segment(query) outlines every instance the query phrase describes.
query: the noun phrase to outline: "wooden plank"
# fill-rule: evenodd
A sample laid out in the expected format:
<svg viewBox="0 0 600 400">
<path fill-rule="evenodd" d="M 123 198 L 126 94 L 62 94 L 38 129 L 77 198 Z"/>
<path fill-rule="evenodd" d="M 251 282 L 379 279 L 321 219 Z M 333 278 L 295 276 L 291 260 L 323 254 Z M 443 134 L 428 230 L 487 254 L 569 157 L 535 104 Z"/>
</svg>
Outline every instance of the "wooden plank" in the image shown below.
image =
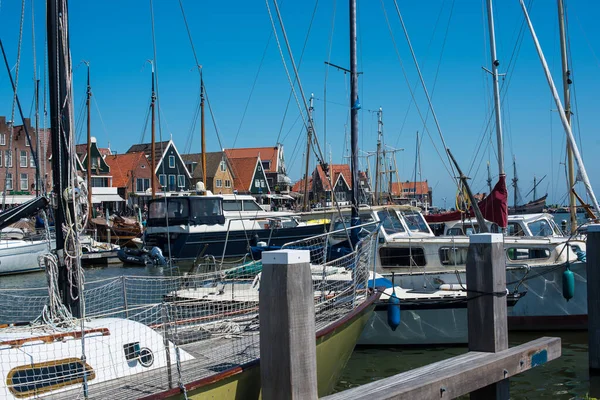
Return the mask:
<svg viewBox="0 0 600 400">
<path fill-rule="evenodd" d="M 363 399 L 367 400 L 398 399 L 450 399 L 458 397 L 490 385 L 495 382 L 508 378 L 560 357 L 561 353 L 561 338 L 543 337 L 515 347 L 495 353 L 479 352 L 471 352 L 364 385 L 325 397 L 321 400 Z"/>
<path fill-rule="evenodd" d="M 600 370 L 600 224 L 589 225 L 587 232 L 587 242 L 586 251 L 587 263 L 586 267 L 587 271 L 587 295 L 588 317 L 588 341 L 589 363 L 589 368 L 593 370 Z"/>
<path fill-rule="evenodd" d="M 314 294 L 310 264 L 310 252 L 306 250 L 281 250 L 263 253 L 262 258 L 263 265 L 259 298 L 261 373 L 262 398 L 266 400 L 275 399 L 317 399 L 317 389 Z"/>
<path fill-rule="evenodd" d="M 489 352 L 493 353 L 508 349 L 507 309 L 506 300 L 506 267 L 504 247 L 502 234 L 483 233 L 470 236 L 470 243 L 467 257 L 466 272 L 468 307 L 468 342 L 470 351 Z M 471 400 L 477 400 L 500 399 L 509 400 L 509 381 L 505 379 L 470 394 Z"/>
</svg>

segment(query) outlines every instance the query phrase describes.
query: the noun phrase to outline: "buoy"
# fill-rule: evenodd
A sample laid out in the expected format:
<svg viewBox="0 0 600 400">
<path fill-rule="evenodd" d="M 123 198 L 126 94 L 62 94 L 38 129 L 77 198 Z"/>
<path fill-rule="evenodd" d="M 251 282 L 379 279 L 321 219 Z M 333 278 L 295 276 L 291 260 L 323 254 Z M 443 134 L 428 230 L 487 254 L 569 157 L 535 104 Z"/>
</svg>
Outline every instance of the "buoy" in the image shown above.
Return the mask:
<svg viewBox="0 0 600 400">
<path fill-rule="evenodd" d="M 393 290 L 392 293 L 388 300 L 388 307 L 387 309 L 388 325 L 394 332 L 400 324 L 400 301 Z"/>
<path fill-rule="evenodd" d="M 570 269 L 568 265 L 563 273 L 562 281 L 563 285 L 563 296 L 568 302 L 574 296 L 575 282 L 574 273 Z"/>
</svg>

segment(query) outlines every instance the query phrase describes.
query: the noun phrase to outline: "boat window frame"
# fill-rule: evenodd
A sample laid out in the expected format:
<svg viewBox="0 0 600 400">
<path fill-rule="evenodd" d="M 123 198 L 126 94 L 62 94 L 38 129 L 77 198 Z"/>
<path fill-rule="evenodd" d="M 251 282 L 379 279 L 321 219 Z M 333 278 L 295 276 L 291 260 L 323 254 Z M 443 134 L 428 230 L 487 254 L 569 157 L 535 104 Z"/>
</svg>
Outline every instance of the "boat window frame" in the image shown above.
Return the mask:
<svg viewBox="0 0 600 400">
<path fill-rule="evenodd" d="M 530 260 L 539 261 L 547 260 L 551 257 L 552 253 L 551 249 L 544 247 L 523 247 L 511 246 L 505 250 L 507 260 L 511 262 L 532 261 Z M 511 257 L 511 250 L 528 250 L 528 257 L 524 258 L 515 258 Z M 542 257 L 531 257 L 531 250 L 541 251 L 545 251 L 546 256 Z"/>
<path fill-rule="evenodd" d="M 380 246 L 378 250 L 378 256 L 380 264 L 384 269 L 395 268 L 418 268 L 427 266 L 427 258 L 426 253 L 424 247 L 420 246 L 411 246 L 404 247 L 406 246 Z M 407 250 L 409 254 L 407 255 L 402 255 L 399 257 L 409 257 L 409 261 L 408 264 L 396 265 L 388 265 L 384 264 L 383 259 L 381 255 L 382 251 L 387 251 L 388 249 L 399 250 Z M 413 250 L 421 254 L 412 254 Z M 419 260 L 419 262 L 412 262 L 416 260 L 414 259 Z M 420 260 L 422 259 L 422 263 Z"/>
<path fill-rule="evenodd" d="M 82 383 L 84 378 L 88 381 L 93 380 L 96 376 L 94 369 L 88 363 L 81 360 L 80 358 L 72 357 L 68 358 L 18 366 L 13 368 L 8 372 L 6 380 L 9 390 L 15 398 L 24 398 L 36 395 L 44 394 L 55 390 Z M 77 376 L 72 379 L 65 381 L 47 385 L 40 388 L 35 388 L 35 381 L 31 381 L 15 384 L 13 381 L 14 375 L 22 371 L 34 370 L 38 369 L 47 371 L 48 377 L 44 378 L 42 373 L 33 377 L 40 376 L 42 378 L 40 383 L 60 379 L 52 376 L 57 374 L 49 372 L 51 368 L 56 369 L 60 365 L 69 365 L 71 364 L 77 364 L 82 367 L 82 372 L 77 372 Z M 19 391 L 14 388 L 19 386 L 34 386 L 34 388 L 24 391 Z M 64 375 L 67 377 L 70 375 Z"/>
<path fill-rule="evenodd" d="M 408 229 L 408 232 L 415 233 L 422 233 L 433 234 L 422 214 L 419 211 L 397 211 L 401 216 L 404 221 L 404 223 Z M 417 216 L 420 220 L 422 224 L 418 224 L 418 229 L 415 230 L 411 229 L 411 225 L 409 225 L 409 218 L 406 216 Z"/>
</svg>

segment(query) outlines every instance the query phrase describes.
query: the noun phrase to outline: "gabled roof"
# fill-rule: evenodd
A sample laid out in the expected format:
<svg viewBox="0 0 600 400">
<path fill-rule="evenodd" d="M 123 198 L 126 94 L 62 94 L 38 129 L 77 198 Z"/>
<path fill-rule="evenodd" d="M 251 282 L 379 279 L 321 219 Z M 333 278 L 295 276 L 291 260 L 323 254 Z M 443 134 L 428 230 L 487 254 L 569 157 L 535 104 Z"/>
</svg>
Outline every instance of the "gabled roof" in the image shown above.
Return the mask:
<svg viewBox="0 0 600 400">
<path fill-rule="evenodd" d="M 225 154 L 222 152 L 207 152 L 206 155 L 207 177 L 208 178 L 214 177 L 219 168 L 221 160 L 226 160 Z M 194 153 L 192 154 L 183 154 L 182 158 L 187 166 L 193 163 L 197 163 L 195 168 L 192 173 L 192 178 L 199 179 L 203 179 L 202 162 L 202 153 Z M 191 166 L 187 168 L 192 172 Z"/>
<path fill-rule="evenodd" d="M 234 174 L 234 189 L 238 191 L 243 192 L 250 190 L 257 164 L 261 159 L 258 157 L 248 157 L 244 158 L 239 158 L 229 159 L 230 166 Z"/>
<path fill-rule="evenodd" d="M 87 153 L 87 143 L 83 143 L 85 144 L 80 144 L 76 145 L 76 153 L 80 158 L 83 162 L 83 159 Z M 98 147 L 98 149 L 103 158 L 104 157 L 105 157 L 112 154 L 110 148 L 102 148 Z"/>
<path fill-rule="evenodd" d="M 405 193 L 413 195 L 421 195 L 428 194 L 429 190 L 428 181 L 415 182 L 411 182 L 408 181 L 404 182 L 392 182 L 392 195 L 401 195 Z M 408 189 L 408 192 L 404 192 L 404 189 Z M 416 184 L 416 191 L 411 191 L 415 189 Z"/>
<path fill-rule="evenodd" d="M 142 144 L 136 144 L 131 146 L 127 151 L 127 153 L 136 152 L 143 152 L 150 160 L 151 154 L 152 143 L 144 143 Z M 155 145 L 155 154 L 156 164 L 158 165 L 164 153 L 168 147 L 170 142 L 170 141 L 156 142 Z"/>
<path fill-rule="evenodd" d="M 340 176 L 343 175 L 345 181 L 350 189 L 352 189 L 352 178 L 351 173 L 350 166 L 346 164 L 330 164 L 329 167 L 329 173 L 333 184 L 335 185 Z M 324 190 L 328 191 L 332 190 L 330 184 L 320 164 L 316 169 L 318 175 L 323 185 Z"/>
<path fill-rule="evenodd" d="M 105 162 L 109 165 L 113 179 L 112 182 L 113 187 L 127 187 L 131 185 L 131 181 L 132 173 L 138 166 L 142 164 L 147 166 L 148 170 L 150 170 L 150 165 L 144 153 L 142 152 L 132 152 L 134 153 L 114 154 L 109 155 L 105 158 Z M 154 178 L 156 183 L 156 188 L 160 187 L 159 182 L 155 175 L 151 174 Z"/>
<path fill-rule="evenodd" d="M 304 184 L 305 180 L 303 179 L 298 180 L 293 186 L 291 190 L 292 192 L 303 193 L 304 193 Z M 312 190 L 312 185 L 313 181 L 312 177 L 309 177 L 308 182 L 308 191 L 311 192 Z"/>
<path fill-rule="evenodd" d="M 278 172 L 278 146 L 273 147 L 264 147 L 246 148 L 224 149 L 228 159 L 246 158 L 255 157 L 260 157 L 261 161 L 270 161 L 270 168 L 264 170 L 267 173 L 274 172 Z"/>
</svg>

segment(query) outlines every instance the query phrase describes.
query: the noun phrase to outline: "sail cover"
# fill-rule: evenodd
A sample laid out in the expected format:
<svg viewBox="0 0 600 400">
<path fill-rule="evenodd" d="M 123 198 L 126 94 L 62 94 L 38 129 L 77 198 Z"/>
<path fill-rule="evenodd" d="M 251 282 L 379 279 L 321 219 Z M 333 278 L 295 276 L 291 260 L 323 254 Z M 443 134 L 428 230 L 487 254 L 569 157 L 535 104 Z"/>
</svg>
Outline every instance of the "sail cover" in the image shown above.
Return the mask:
<svg viewBox="0 0 600 400">
<path fill-rule="evenodd" d="M 508 195 L 506 184 L 506 179 L 505 175 L 500 175 L 499 179 L 491 192 L 488 196 L 478 203 L 480 209 L 484 218 L 487 220 L 495 223 L 502 228 L 507 227 L 508 213 L 508 207 L 507 203 Z M 428 223 L 440 223 L 459 220 L 462 218 L 470 218 L 474 216 L 474 212 L 472 207 L 467 214 L 460 211 L 456 211 L 438 214 L 432 214 L 425 216 Z"/>
</svg>

